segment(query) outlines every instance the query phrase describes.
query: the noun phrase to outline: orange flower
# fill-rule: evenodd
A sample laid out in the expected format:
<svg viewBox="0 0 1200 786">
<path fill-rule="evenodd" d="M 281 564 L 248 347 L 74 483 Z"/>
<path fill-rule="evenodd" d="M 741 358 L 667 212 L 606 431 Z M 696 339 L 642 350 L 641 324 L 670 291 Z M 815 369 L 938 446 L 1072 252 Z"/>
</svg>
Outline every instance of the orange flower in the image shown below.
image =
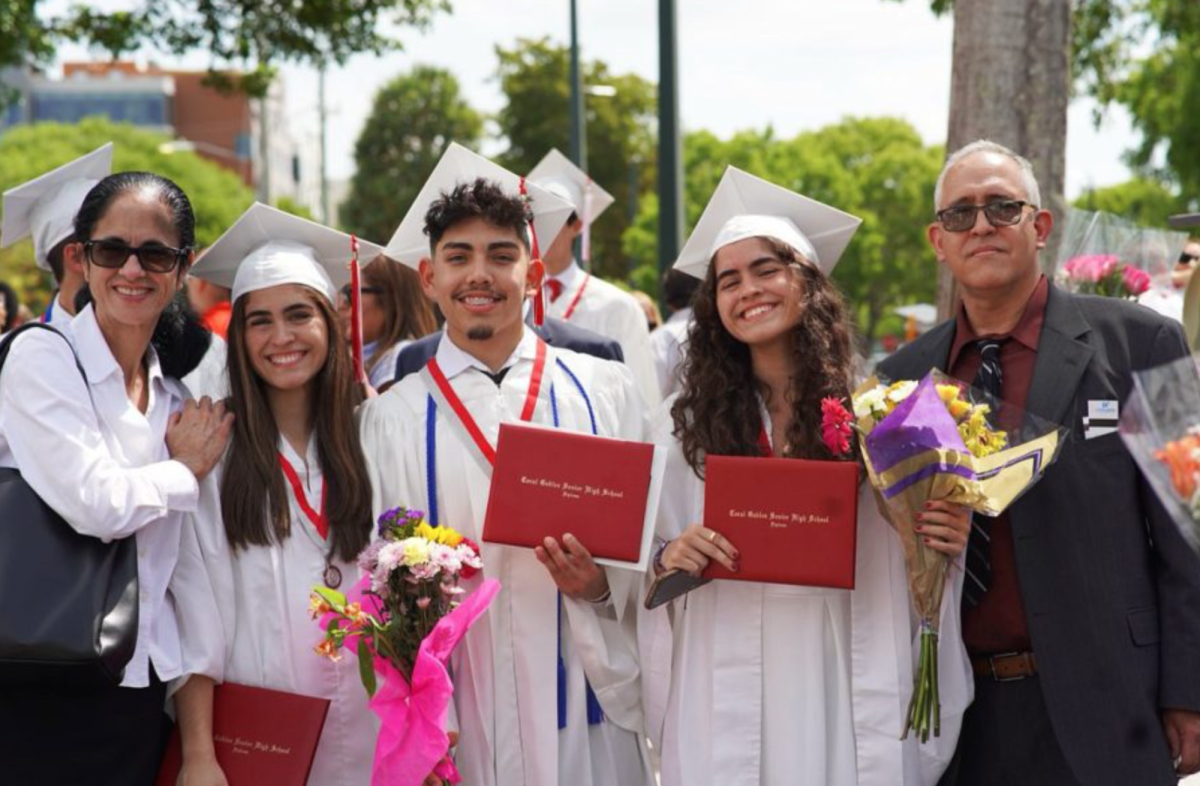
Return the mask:
<svg viewBox="0 0 1200 786">
<path fill-rule="evenodd" d="M 339 652 L 337 646 L 332 640 L 326 639 L 319 644 L 314 648 L 314 652 L 318 655 L 329 659 L 335 662 L 339 661 L 342 656 Z"/>
<path fill-rule="evenodd" d="M 310 595 L 310 601 L 308 609 L 312 619 L 316 620 L 323 615 L 332 612 L 333 610 L 326 600 L 315 592 Z"/>
</svg>

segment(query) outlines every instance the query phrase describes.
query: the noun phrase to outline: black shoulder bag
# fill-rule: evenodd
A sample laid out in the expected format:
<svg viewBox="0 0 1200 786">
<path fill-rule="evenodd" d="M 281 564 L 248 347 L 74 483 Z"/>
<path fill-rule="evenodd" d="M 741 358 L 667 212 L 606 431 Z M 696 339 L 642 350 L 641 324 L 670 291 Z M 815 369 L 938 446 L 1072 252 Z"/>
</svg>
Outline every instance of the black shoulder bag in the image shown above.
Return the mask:
<svg viewBox="0 0 1200 786">
<path fill-rule="evenodd" d="M 119 683 L 136 646 L 139 607 L 136 544 L 133 536 L 108 543 L 80 534 L 40 499 L 16 468 L 0 468 L 0 684 L 93 686 Z M 9 334 L 0 344 L 1 369 L 15 338 L 28 329 L 46 329 L 62 335 L 48 325 L 33 322 Z M 86 375 L 76 355 L 76 364 L 86 383 Z"/>
</svg>

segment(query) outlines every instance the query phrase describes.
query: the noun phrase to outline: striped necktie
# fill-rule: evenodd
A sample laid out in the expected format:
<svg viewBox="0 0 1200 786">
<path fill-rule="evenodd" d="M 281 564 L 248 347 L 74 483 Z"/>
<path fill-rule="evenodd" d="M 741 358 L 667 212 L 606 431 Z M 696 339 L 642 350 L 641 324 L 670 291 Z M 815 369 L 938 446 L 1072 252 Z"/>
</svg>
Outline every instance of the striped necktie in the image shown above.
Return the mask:
<svg viewBox="0 0 1200 786">
<path fill-rule="evenodd" d="M 965 560 L 966 578 L 963 589 L 963 601 L 969 607 L 975 607 L 981 602 L 991 584 L 990 539 L 993 519 L 979 515 L 974 515 Z M 987 394 L 997 403 L 1001 398 L 1002 372 L 1000 362 L 1000 351 L 1005 339 L 982 339 L 975 342 L 981 357 L 981 364 L 972 383 L 973 387 Z M 999 409 L 990 401 L 994 413 Z"/>
</svg>

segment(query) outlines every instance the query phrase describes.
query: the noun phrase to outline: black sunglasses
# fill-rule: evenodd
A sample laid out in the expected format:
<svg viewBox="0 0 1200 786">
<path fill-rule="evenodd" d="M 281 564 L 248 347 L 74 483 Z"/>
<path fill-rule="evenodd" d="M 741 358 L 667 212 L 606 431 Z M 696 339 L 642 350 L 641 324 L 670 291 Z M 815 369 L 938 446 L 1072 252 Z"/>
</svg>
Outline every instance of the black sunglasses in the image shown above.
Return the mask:
<svg viewBox="0 0 1200 786">
<path fill-rule="evenodd" d="M 366 286 L 361 286 L 359 291 L 363 294 L 382 294 L 384 290 L 380 287 Z M 352 288 L 348 283 L 339 290 L 342 297 L 348 302 L 351 300 L 352 292 Z"/>
<path fill-rule="evenodd" d="M 122 241 L 114 240 L 101 240 L 99 241 L 87 241 L 83 245 L 88 261 L 102 268 L 118 269 L 124 266 L 130 255 L 135 255 L 144 271 L 151 273 L 170 273 L 188 257 L 189 249 L 180 249 L 158 244 L 133 247 Z"/>
<path fill-rule="evenodd" d="M 1178 262 L 1178 264 L 1189 264 L 1200 259 L 1200 254 L 1190 254 L 1186 252 L 1181 252 Z"/>
<path fill-rule="evenodd" d="M 950 207 L 937 212 L 936 216 L 943 228 L 950 232 L 962 232 L 970 230 L 975 226 L 978 213 L 981 209 L 992 227 L 1002 227 L 1016 225 L 1022 219 L 1024 207 L 1032 207 L 1036 210 L 1036 206 L 1022 200 L 996 200 L 983 205 L 964 204 Z"/>
</svg>

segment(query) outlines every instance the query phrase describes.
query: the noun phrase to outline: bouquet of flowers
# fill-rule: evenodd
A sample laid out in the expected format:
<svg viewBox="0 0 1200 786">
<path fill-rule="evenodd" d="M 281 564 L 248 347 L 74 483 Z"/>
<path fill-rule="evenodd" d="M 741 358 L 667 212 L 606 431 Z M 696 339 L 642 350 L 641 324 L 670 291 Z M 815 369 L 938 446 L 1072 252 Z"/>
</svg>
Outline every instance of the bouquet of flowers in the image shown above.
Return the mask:
<svg viewBox="0 0 1200 786">
<path fill-rule="evenodd" d="M 445 723 L 453 688 L 445 666 L 452 651 L 474 621 L 482 615 L 500 588 L 498 581 L 486 580 L 469 596 L 458 584 L 460 579 L 471 579 L 483 567 L 478 546 L 451 528 L 427 524 L 423 512 L 398 507 L 383 514 L 379 520 L 379 537 L 359 557 L 358 564 L 365 576 L 347 595 L 326 587 L 314 587 L 310 607 L 314 619 L 320 618 L 326 638 L 315 648 L 318 655 L 338 660 L 344 647 L 356 651 L 360 676 L 371 700 L 369 705 L 382 721 L 373 764 L 372 786 L 419 786 L 431 771 L 450 784 L 460 781 L 456 768 L 446 756 L 448 744 Z"/>
<path fill-rule="evenodd" d="M 998 419 L 1000 402 L 988 402 L 983 394 L 934 370 L 919 382 L 906 380 L 885 385 L 869 379 L 853 396 L 852 407 L 861 442 L 864 465 L 886 515 L 897 532 L 904 551 L 911 598 L 920 620 L 919 656 L 915 684 L 902 739 L 912 730 L 923 742 L 940 734 L 940 706 L 938 696 L 937 636 L 948 563 L 946 556 L 925 546 L 915 527 L 915 517 L 929 500 L 943 500 L 965 506 L 979 514 L 996 516 L 1031 487 L 1057 456 L 1061 441 L 1061 429 L 1010 408 Z M 997 428 L 996 422 L 1015 424 L 1007 431 Z"/>
<path fill-rule="evenodd" d="M 1135 266 L 1121 263 L 1117 256 L 1108 254 L 1091 254 L 1072 257 L 1067 260 L 1059 277 L 1059 282 L 1068 289 L 1080 293 L 1127 299 L 1135 299 L 1151 287 L 1151 277 L 1147 272 Z"/>
<path fill-rule="evenodd" d="M 1120 415 L 1119 433 L 1154 492 L 1193 549 L 1200 551 L 1200 361 L 1195 357 L 1184 357 L 1170 364 L 1135 373 L 1133 389 Z"/>
</svg>

